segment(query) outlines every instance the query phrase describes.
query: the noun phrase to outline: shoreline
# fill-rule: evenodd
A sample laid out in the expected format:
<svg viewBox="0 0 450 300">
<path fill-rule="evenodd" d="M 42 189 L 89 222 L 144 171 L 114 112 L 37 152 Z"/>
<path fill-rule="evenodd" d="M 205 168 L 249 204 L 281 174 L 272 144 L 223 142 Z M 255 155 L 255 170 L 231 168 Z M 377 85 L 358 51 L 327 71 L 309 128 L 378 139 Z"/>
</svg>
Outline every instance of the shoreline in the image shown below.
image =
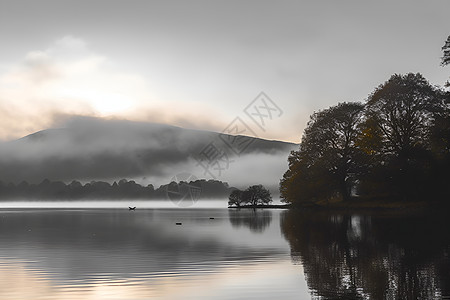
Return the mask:
<svg viewBox="0 0 450 300">
<path fill-rule="evenodd" d="M 445 212 L 450 211 L 450 205 L 444 205 L 437 203 L 429 203 L 425 201 L 416 201 L 412 202 L 380 200 L 381 201 L 359 201 L 356 199 L 347 202 L 319 203 L 305 203 L 300 205 L 290 204 L 264 205 L 246 205 L 238 207 L 234 206 L 228 206 L 228 209 L 287 209 L 308 211 L 337 212 L 363 213 L 377 212 L 422 213 L 420 212 L 438 211 Z"/>
<path fill-rule="evenodd" d="M 245 205 L 237 207 L 238 206 L 228 206 L 228 209 L 239 209 L 243 208 L 248 209 L 266 208 L 279 209 L 288 209 L 294 207 L 290 204 L 276 204 L 272 205 Z"/>
</svg>

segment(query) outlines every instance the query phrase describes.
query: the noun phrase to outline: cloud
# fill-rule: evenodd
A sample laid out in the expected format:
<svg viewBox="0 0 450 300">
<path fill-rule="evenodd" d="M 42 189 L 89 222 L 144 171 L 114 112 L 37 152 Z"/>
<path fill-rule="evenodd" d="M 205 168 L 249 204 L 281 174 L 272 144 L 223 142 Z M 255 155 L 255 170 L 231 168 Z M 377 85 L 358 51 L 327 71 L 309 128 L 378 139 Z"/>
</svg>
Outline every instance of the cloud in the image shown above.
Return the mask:
<svg viewBox="0 0 450 300">
<path fill-rule="evenodd" d="M 73 53 L 81 53 L 86 52 L 88 51 L 87 44 L 84 40 L 68 35 L 70 36 L 65 36 L 62 38 L 56 41 L 53 47 L 49 48 L 48 52 L 53 53 L 60 53 L 64 55 L 70 54 Z"/>
<path fill-rule="evenodd" d="M 193 101 L 184 102 L 180 99 L 167 100 L 163 101 L 156 99 L 151 90 L 152 86 L 143 76 L 123 71 L 107 57 L 95 53 L 89 49 L 88 45 L 84 40 L 70 36 L 66 36 L 56 41 L 45 50 L 28 52 L 23 60 L 11 67 L 0 76 L 0 139 L 6 140 L 20 137 L 55 125 L 55 121 L 63 116 L 78 115 L 101 117 L 113 117 L 125 119 L 169 123 L 199 128 L 217 123 L 216 121 L 208 121 L 205 111 L 211 112 L 215 111 L 210 105 Z"/>
<path fill-rule="evenodd" d="M 83 55 L 76 58 L 73 54 L 80 50 L 82 42 L 72 38 L 67 37 L 57 42 L 45 51 L 33 51 L 26 54 L 23 61 L 10 68 L 7 72 L 0 76 L 0 113 L 2 117 L 0 121 L 0 138 L 5 139 L 19 137 L 50 126 L 53 124 L 55 114 L 68 114 L 75 113 L 93 115 L 95 111 L 91 104 L 83 99 L 69 99 L 59 92 L 74 82 L 75 77 L 80 77 L 87 71 L 96 71 L 99 66 L 100 58 L 91 55 L 87 57 Z M 71 58 L 67 58 L 63 54 L 70 54 Z"/>
</svg>

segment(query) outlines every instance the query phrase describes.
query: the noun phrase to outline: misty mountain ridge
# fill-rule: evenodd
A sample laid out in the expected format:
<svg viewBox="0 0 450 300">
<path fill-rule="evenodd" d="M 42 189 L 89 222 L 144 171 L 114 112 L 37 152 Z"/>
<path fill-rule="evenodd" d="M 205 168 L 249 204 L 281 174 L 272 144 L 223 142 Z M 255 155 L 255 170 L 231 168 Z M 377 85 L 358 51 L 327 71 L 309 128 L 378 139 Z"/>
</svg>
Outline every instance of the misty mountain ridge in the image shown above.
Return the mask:
<svg viewBox="0 0 450 300">
<path fill-rule="evenodd" d="M 180 172 L 191 172 L 201 179 L 202 175 L 199 163 L 204 155 L 210 153 L 212 144 L 232 161 L 246 170 L 255 170 L 259 168 L 257 158 L 282 157 L 285 162 L 290 151 L 297 148 L 296 144 L 278 141 L 268 140 L 247 136 L 236 136 L 209 131 L 189 129 L 164 124 L 100 119 L 83 117 L 74 119 L 63 128 L 49 129 L 37 132 L 16 140 L 0 144 L 0 181 L 18 183 L 25 180 L 31 183 L 38 183 L 45 179 L 66 181 L 79 180 L 83 181 L 98 180 L 112 181 L 123 178 L 145 178 L 150 181 L 158 179 L 166 184 L 170 178 Z M 247 147 L 239 155 L 225 142 L 236 140 Z M 270 172 L 269 166 L 264 172 Z M 217 178 L 221 180 L 228 178 Z"/>
</svg>

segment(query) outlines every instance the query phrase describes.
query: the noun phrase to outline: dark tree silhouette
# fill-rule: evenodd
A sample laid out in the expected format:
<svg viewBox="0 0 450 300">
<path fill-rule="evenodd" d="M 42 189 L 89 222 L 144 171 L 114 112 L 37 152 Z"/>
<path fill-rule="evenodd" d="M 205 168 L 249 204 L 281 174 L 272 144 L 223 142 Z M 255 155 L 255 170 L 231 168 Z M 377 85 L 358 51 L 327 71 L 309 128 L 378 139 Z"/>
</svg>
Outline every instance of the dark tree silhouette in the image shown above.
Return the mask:
<svg viewBox="0 0 450 300">
<path fill-rule="evenodd" d="M 249 187 L 245 191 L 237 190 L 239 189 L 233 190 L 229 197 L 229 203 L 228 201 L 229 206 L 234 206 L 239 207 L 243 205 L 249 205 L 253 206 L 262 205 L 266 205 L 273 201 L 269 190 L 264 187 L 265 186 L 259 185 L 254 185 Z"/>
<path fill-rule="evenodd" d="M 233 206 L 240 207 L 242 202 L 242 191 L 238 189 L 236 189 L 232 191 L 229 197 L 228 205 L 231 206 Z"/>
<path fill-rule="evenodd" d="M 293 151 L 289 157 L 289 167 L 280 182 L 280 193 L 284 202 L 304 205 L 328 205 L 332 202 L 351 199 L 351 189 L 366 199 L 395 199 L 412 200 L 425 199 L 429 202 L 448 199 L 450 192 L 448 185 L 450 162 L 450 93 L 433 86 L 420 74 L 409 73 L 405 75 L 394 74 L 390 79 L 375 89 L 364 105 L 359 103 L 341 103 L 313 114 L 303 134 L 301 146 L 298 151 Z"/>
<path fill-rule="evenodd" d="M 450 64 L 450 35 L 449 35 L 443 47 L 442 46 L 443 55 L 441 59 L 442 59 L 441 64 L 443 66 Z"/>
<path fill-rule="evenodd" d="M 339 103 L 339 104 L 313 114 L 303 134 L 300 150 L 292 152 L 289 158 L 289 169 L 284 175 L 280 185 L 281 195 L 286 202 L 294 202 L 300 200 L 309 200 L 316 195 L 330 197 L 338 193 L 345 199 L 349 199 L 352 175 L 357 172 L 357 162 L 360 151 L 356 146 L 358 131 L 364 105 L 360 103 Z"/>
<path fill-rule="evenodd" d="M 0 200 L 24 200 L 28 199 L 45 200 L 109 200 L 132 199 L 146 200 L 147 199 L 168 199 L 168 188 L 170 187 L 172 191 L 180 191 L 182 193 L 190 192 L 186 189 L 190 186 L 196 186 L 199 192 L 198 199 L 210 199 L 214 198 L 221 199 L 225 199 L 229 194 L 232 189 L 227 183 L 215 180 L 199 180 L 187 182 L 172 182 L 155 189 L 153 185 L 142 186 L 134 181 L 130 181 L 123 179 L 118 182 L 111 183 L 100 181 L 92 181 L 83 185 L 78 181 L 73 181 L 67 185 L 61 181 L 51 181 L 47 179 L 38 184 L 30 184 L 24 181 L 17 185 L 13 183 L 5 184 L 0 181 Z"/>
<path fill-rule="evenodd" d="M 442 46 L 443 55 L 441 59 L 441 65 L 444 66 L 450 64 L 450 35 L 449 35 L 443 47 Z M 450 87 L 450 80 L 445 83 L 446 88 L 447 87 Z"/>
<path fill-rule="evenodd" d="M 406 156 L 415 148 L 420 147 L 427 148 L 427 138 L 434 119 L 434 114 L 438 111 L 442 100 L 436 88 L 432 87 L 422 75 L 409 73 L 405 75 L 394 74 L 388 81 L 376 88 L 367 101 L 366 110 L 367 117 L 380 132 L 383 146 L 382 151 L 387 154 L 394 154 L 398 156 Z"/>
<path fill-rule="evenodd" d="M 263 205 L 268 204 L 273 201 L 269 190 L 264 187 L 261 185 L 253 185 L 246 189 L 243 194 L 244 202 L 248 203 L 253 206 L 258 205 Z"/>
<path fill-rule="evenodd" d="M 362 126 L 360 142 L 363 151 L 367 153 L 371 158 L 366 168 L 370 170 L 369 176 L 362 180 L 361 193 L 378 193 L 378 195 L 389 195 L 406 200 L 416 198 L 429 192 L 430 188 L 428 183 L 433 170 L 434 159 L 430 150 L 432 145 L 431 138 L 437 117 L 444 111 L 444 99 L 442 91 L 430 85 L 422 75 L 409 73 L 405 75 L 394 74 L 388 81 L 381 85 L 370 95 L 366 104 L 365 116 L 366 120 Z"/>
</svg>

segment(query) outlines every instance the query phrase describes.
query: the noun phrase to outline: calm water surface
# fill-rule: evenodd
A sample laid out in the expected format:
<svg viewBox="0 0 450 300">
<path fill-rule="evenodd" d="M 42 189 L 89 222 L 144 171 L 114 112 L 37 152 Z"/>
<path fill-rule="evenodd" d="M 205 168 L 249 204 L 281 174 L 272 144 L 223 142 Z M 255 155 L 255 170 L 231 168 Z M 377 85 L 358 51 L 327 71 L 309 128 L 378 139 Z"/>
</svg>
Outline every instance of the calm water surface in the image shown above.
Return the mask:
<svg viewBox="0 0 450 300">
<path fill-rule="evenodd" d="M 34 209 L 17 207 L 0 209 L 0 299 L 312 299 L 440 299 L 450 295 L 449 257 L 450 249 L 449 222 L 444 218 L 328 214 L 278 210 L 229 210 L 221 208 L 186 209 L 150 208 L 133 210 L 108 208 Z"/>
<path fill-rule="evenodd" d="M 0 299 L 251 299 L 273 299 L 274 295 L 283 299 L 310 299 L 301 265 L 292 264 L 289 244 L 281 233 L 280 222 L 281 211 L 253 211 L 249 210 L 233 211 L 225 209 L 138 209 L 132 212 L 125 209 L 14 209 L 0 211 Z M 181 227 L 175 224 L 181 222 Z"/>
</svg>

